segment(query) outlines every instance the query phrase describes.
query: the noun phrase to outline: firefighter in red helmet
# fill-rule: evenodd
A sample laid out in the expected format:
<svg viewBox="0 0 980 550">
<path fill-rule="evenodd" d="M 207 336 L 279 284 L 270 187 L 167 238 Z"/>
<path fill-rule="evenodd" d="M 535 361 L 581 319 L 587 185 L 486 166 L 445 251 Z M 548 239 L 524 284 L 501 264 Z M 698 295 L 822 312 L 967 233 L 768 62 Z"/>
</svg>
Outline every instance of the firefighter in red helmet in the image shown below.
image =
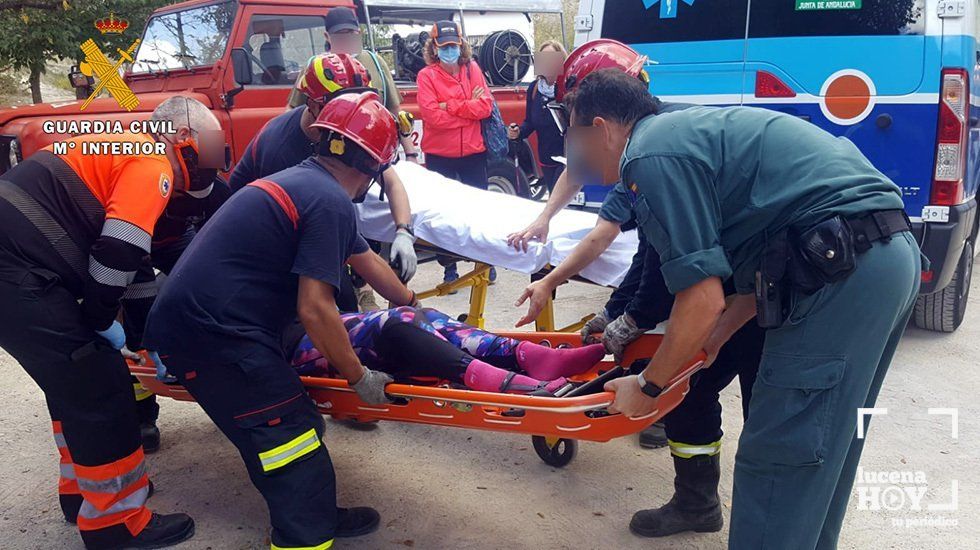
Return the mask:
<svg viewBox="0 0 980 550">
<path fill-rule="evenodd" d="M 351 54 L 326 53 L 311 57 L 303 74 L 298 78 L 294 91 L 306 102 L 268 121 L 249 144 L 229 179 L 229 184 L 233 192 L 254 181 L 300 163 L 316 151 L 321 132 L 313 125 L 324 105 L 343 94 L 365 91 L 378 84 L 371 81 L 368 70 Z M 399 276 L 406 282 L 414 276 L 418 260 L 414 245 L 415 240 L 408 194 L 396 171 L 389 169 L 385 175 L 384 197 L 387 201 L 396 230 L 390 253 L 392 262 L 398 266 Z M 364 286 L 362 277 L 357 277 L 357 290 L 348 276 L 338 297 L 338 304 L 344 312 L 359 311 L 359 298 L 367 300 L 366 304 L 373 303 L 374 293 Z"/>
<path fill-rule="evenodd" d="M 387 403 L 384 387 L 392 378 L 362 366 L 351 347 L 334 298 L 347 263 L 356 268 L 375 289 L 398 305 L 418 304 L 414 295 L 359 235 L 353 201 L 363 196 L 397 156 L 397 123 L 372 91 L 339 95 L 324 105 L 313 125 L 321 134 L 315 155 L 293 167 L 250 183 L 228 200 L 193 241 L 151 310 L 145 337 L 160 353 L 170 370 L 241 453 L 251 479 L 268 504 L 272 527 L 272 549 L 331 547 L 335 537 L 355 537 L 376 530 L 380 515 L 371 508 L 337 508 L 333 467 L 322 439 L 324 423 L 282 350 L 283 331 L 298 317 L 316 346 L 366 403 Z"/>
</svg>

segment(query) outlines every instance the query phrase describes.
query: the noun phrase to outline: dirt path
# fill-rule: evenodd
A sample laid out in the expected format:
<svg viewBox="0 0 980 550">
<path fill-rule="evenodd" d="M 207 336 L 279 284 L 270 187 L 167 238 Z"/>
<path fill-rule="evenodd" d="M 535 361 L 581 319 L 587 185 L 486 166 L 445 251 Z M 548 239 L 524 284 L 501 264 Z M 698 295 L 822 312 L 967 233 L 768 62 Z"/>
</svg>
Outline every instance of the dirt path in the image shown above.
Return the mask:
<svg viewBox="0 0 980 550">
<path fill-rule="evenodd" d="M 668 452 L 641 450 L 633 437 L 602 444 L 584 443 L 576 460 L 562 471 L 546 466 L 534 455 L 529 438 L 493 433 L 386 423 L 373 432 L 356 432 L 330 422 L 326 438 L 337 472 L 341 505 L 374 505 L 383 515 L 383 528 L 371 536 L 337 543 L 336 548 L 531 548 L 618 549 L 641 548 L 692 549 L 725 547 L 726 533 L 678 536 L 656 542 L 632 537 L 625 527 L 635 509 L 660 505 L 672 492 L 672 468 Z M 980 538 L 977 504 L 980 447 L 976 420 L 980 414 L 976 398 L 980 390 L 980 289 L 975 288 L 968 320 L 958 333 L 947 337 L 910 329 L 903 342 L 877 406 L 887 408 L 889 414 L 875 419 L 864 455 L 863 469 L 876 472 L 922 471 L 929 486 L 922 505 L 947 501 L 954 481 L 958 489 L 958 511 L 862 510 L 853 498 L 839 546 L 846 549 L 971 548 Z M 195 405 L 162 400 L 163 449 L 147 460 L 158 491 L 150 503 L 159 511 L 189 511 L 197 521 L 197 536 L 181 549 L 268 548 L 265 504 L 249 483 L 237 453 Z M 82 548 L 76 533 L 62 519 L 54 493 L 57 459 L 41 394 L 11 357 L 0 354 L 0 445 L 0 528 L 3 548 Z M 500 282 L 490 290 L 489 327 L 507 328 L 521 315 L 510 306 L 527 278 L 502 271 Z M 726 511 L 730 510 L 733 455 L 741 425 L 736 387 L 724 392 L 726 438 L 723 454 L 722 497 Z M 577 284 L 561 290 L 558 302 L 559 322 L 571 322 L 603 305 L 604 290 Z M 959 521 L 954 527 L 894 527 L 893 521 L 932 519 L 940 517 Z M 959 439 L 950 439 L 950 417 L 927 414 L 930 407 L 958 408 Z M 429 302 L 454 315 L 466 310 L 464 295 Z M 418 286 L 436 281 L 441 273 L 430 264 L 419 271 Z"/>
</svg>

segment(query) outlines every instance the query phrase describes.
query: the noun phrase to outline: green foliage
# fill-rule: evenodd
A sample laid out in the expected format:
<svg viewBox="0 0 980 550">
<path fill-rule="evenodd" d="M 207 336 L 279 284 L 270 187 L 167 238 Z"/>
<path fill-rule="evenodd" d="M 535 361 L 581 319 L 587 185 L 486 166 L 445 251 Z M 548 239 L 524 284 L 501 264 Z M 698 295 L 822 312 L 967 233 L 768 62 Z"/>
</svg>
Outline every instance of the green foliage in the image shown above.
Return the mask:
<svg viewBox="0 0 980 550">
<path fill-rule="evenodd" d="M 85 59 L 79 45 L 87 39 L 92 38 L 111 60 L 118 57 L 117 48 L 125 49 L 140 36 L 145 20 L 154 9 L 170 2 L 165 0 L 72 0 L 63 2 L 50 2 L 50 7 L 5 8 L 0 3 L 0 68 L 29 69 L 36 102 L 40 98 L 36 86 L 38 76 L 43 73 L 46 62 L 55 59 L 68 59 L 79 61 Z M 102 35 L 94 26 L 95 21 L 107 17 L 111 11 L 131 24 L 125 33 Z M 47 5 L 39 1 L 37 5 Z"/>
<path fill-rule="evenodd" d="M 68 77 L 67 74 L 56 74 L 58 75 L 53 75 L 48 80 L 51 85 L 65 91 L 70 91 L 74 90 Z"/>
<path fill-rule="evenodd" d="M 556 14 L 533 14 L 532 17 L 534 25 L 534 40 L 536 45 L 548 40 L 555 40 L 562 43 L 562 31 L 560 23 L 560 17 Z M 579 0 L 563 0 L 563 6 L 565 26 L 565 35 L 567 39 L 566 48 L 570 51 L 573 47 L 573 43 L 575 38 L 574 29 L 574 17 L 578 14 L 579 4 Z"/>
<path fill-rule="evenodd" d="M 9 72 L 0 73 L 0 96 L 4 96 L 13 95 L 21 92 L 22 88 L 18 78 Z"/>
</svg>

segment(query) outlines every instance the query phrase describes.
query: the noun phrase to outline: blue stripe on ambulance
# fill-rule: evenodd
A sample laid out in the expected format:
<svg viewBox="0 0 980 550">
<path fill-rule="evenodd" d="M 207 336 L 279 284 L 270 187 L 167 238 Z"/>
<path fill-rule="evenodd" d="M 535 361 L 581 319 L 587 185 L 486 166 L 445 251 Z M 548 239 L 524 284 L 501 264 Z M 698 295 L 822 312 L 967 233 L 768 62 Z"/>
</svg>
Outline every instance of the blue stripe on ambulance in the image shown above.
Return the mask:
<svg viewBox="0 0 980 550">
<path fill-rule="evenodd" d="M 944 66 L 973 69 L 977 42 L 973 36 L 908 35 L 904 36 L 793 37 L 669 43 L 630 45 L 659 63 L 651 68 L 651 90 L 663 99 L 713 105 L 751 105 L 773 109 L 804 117 L 833 134 L 851 139 L 876 166 L 903 188 L 907 212 L 912 217 L 918 217 L 929 200 L 934 158 L 940 71 Z M 870 77 L 876 89 L 875 105 L 865 120 L 853 125 L 837 125 L 825 117 L 819 105 L 821 87 L 830 75 L 844 68 L 861 70 Z M 772 73 L 799 94 L 796 98 L 768 99 L 754 97 L 755 73 L 758 69 Z M 975 128 L 970 135 L 970 157 L 965 191 L 967 196 L 975 195 L 980 179 L 980 134 Z M 979 80 L 972 88 L 973 118 L 980 117 Z"/>
</svg>

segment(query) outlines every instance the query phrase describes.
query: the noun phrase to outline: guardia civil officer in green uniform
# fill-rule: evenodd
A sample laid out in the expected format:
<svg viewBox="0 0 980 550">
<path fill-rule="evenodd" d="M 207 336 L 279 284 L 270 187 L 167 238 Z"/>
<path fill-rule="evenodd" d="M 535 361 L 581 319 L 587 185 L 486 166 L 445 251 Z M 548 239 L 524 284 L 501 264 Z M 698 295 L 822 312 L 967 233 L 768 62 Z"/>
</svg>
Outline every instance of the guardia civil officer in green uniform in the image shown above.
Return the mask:
<svg viewBox="0 0 980 550">
<path fill-rule="evenodd" d="M 651 413 L 659 390 L 702 347 L 712 360 L 726 340 L 759 312 L 757 322 L 768 328 L 763 356 L 736 457 L 730 548 L 781 549 L 835 548 L 864 441 L 856 438 L 856 408 L 873 406 L 916 297 L 921 266 L 919 250 L 909 230 L 899 189 L 872 165 L 850 141 L 833 136 L 798 118 L 762 109 L 696 107 L 658 115 L 658 104 L 643 84 L 621 72 L 604 70 L 589 75 L 573 95 L 568 150 L 582 151 L 586 161 L 610 183 L 620 179 L 633 192 L 638 225 L 661 256 L 663 279 L 675 297 L 666 337 L 643 374 L 610 381 L 606 388 L 617 392 L 613 409 L 633 417 Z M 739 295 L 726 305 L 721 283 L 732 276 Z"/>
</svg>

